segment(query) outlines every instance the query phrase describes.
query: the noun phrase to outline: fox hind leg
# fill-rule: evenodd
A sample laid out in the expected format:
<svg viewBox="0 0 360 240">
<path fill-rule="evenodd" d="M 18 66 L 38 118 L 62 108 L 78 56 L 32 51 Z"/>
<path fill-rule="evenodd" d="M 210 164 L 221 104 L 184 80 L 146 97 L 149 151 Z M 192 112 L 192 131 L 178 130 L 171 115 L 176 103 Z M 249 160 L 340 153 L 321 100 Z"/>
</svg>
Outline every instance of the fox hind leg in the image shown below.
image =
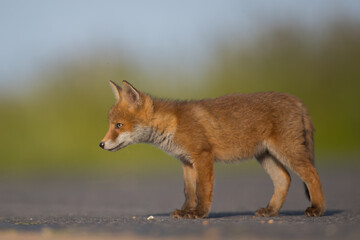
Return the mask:
<svg viewBox="0 0 360 240">
<path fill-rule="evenodd" d="M 321 182 L 318 174 L 315 168 L 311 162 L 307 162 L 299 164 L 294 163 L 292 168 L 297 175 L 303 180 L 306 185 L 309 192 L 311 203 L 312 205 L 305 210 L 305 215 L 311 217 L 318 216 L 322 216 L 325 211 L 325 202 L 322 190 Z"/>
<path fill-rule="evenodd" d="M 261 208 L 256 211 L 255 215 L 261 217 L 269 217 L 277 215 L 285 200 L 287 195 L 291 180 L 290 176 L 288 172 L 284 166 L 273 156 L 267 152 L 260 156 L 256 157 L 258 161 L 271 178 L 273 182 L 274 188 L 274 192 L 266 208 Z"/>
<path fill-rule="evenodd" d="M 312 160 L 312 156 L 313 156 L 307 147 L 298 143 L 296 146 L 284 148 L 282 149 L 269 148 L 270 153 L 275 156 L 280 161 L 298 175 L 305 184 L 307 188 L 309 193 L 312 206 L 306 209 L 305 214 L 307 216 L 322 216 L 325 210 L 325 202 L 322 190 L 321 182 L 318 174 L 315 168 Z"/>
</svg>

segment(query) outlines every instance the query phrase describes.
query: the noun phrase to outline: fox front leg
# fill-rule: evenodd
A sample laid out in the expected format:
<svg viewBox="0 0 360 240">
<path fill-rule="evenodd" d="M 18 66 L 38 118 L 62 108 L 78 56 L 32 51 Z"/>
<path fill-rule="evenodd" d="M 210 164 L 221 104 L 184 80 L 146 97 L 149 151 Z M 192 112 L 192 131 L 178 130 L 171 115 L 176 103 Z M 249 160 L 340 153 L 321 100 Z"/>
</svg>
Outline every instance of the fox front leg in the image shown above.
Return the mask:
<svg viewBox="0 0 360 240">
<path fill-rule="evenodd" d="M 184 181 L 184 187 L 185 201 L 181 209 L 181 210 L 176 209 L 171 215 L 172 217 L 177 218 L 184 218 L 186 214 L 190 212 L 191 210 L 195 210 L 197 205 L 196 183 L 197 181 L 197 174 L 193 164 L 183 163 Z"/>
<path fill-rule="evenodd" d="M 212 200 L 212 196 L 214 176 L 214 171 L 213 154 L 206 152 L 202 152 L 204 153 L 199 154 L 197 158 L 194 158 L 194 162 L 192 166 L 188 166 L 184 167 L 185 187 L 185 196 L 186 200 L 181 210 L 175 210 L 171 215 L 172 217 L 179 218 L 204 218 L 208 215 L 210 208 Z M 196 207 L 194 207 L 196 203 Z"/>
</svg>

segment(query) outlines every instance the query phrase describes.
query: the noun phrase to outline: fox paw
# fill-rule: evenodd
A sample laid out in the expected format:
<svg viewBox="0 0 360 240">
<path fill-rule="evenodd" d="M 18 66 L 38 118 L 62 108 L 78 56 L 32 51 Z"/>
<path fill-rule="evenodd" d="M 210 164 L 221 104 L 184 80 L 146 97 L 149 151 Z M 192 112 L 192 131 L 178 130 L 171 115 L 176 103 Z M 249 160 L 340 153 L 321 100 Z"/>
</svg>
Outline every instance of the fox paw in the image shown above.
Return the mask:
<svg viewBox="0 0 360 240">
<path fill-rule="evenodd" d="M 203 210 L 179 210 L 177 209 L 171 213 L 171 217 L 176 218 L 185 218 L 190 219 L 205 218 L 207 216 L 208 212 Z"/>
<path fill-rule="evenodd" d="M 173 218 L 184 218 L 184 216 L 186 212 L 187 211 L 183 210 L 176 209 L 169 215 Z"/>
<path fill-rule="evenodd" d="M 278 215 L 278 212 L 277 212 L 270 208 L 262 208 L 258 209 L 255 213 L 255 216 L 260 217 L 273 217 Z"/>
<path fill-rule="evenodd" d="M 319 217 L 323 215 L 324 211 L 322 208 L 316 207 L 308 207 L 305 212 L 305 215 L 309 217 Z"/>
</svg>

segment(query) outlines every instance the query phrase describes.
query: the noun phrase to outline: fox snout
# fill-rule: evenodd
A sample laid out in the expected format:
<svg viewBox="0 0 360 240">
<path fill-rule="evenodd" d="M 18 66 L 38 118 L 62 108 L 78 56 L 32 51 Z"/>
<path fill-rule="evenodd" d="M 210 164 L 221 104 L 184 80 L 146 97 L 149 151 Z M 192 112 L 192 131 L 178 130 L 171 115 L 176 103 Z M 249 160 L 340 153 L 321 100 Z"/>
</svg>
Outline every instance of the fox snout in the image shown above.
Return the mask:
<svg viewBox="0 0 360 240">
<path fill-rule="evenodd" d="M 124 142 L 126 141 L 121 142 L 117 141 L 113 141 L 109 140 L 110 141 L 101 141 L 99 145 L 102 149 L 110 151 L 116 151 L 121 149 L 130 144 L 132 143 L 130 142 Z"/>
<path fill-rule="evenodd" d="M 99 145 L 102 149 L 110 151 L 115 151 L 119 150 L 127 145 L 127 144 L 124 143 L 126 142 L 118 143 L 116 146 L 114 143 L 106 144 L 107 143 L 102 141 Z M 107 146 L 108 145 L 110 146 Z"/>
<path fill-rule="evenodd" d="M 119 134 L 114 132 L 111 128 L 111 127 L 106 135 L 101 141 L 99 145 L 101 148 L 105 150 L 114 152 L 134 143 L 137 143 L 138 141 L 137 135 L 132 132 L 129 131 L 125 132 Z"/>
<path fill-rule="evenodd" d="M 102 149 L 109 151 L 115 151 L 119 150 L 132 143 L 131 139 L 128 138 L 127 134 L 122 134 L 127 136 L 124 136 L 120 135 L 114 140 L 102 140 L 99 145 Z"/>
</svg>

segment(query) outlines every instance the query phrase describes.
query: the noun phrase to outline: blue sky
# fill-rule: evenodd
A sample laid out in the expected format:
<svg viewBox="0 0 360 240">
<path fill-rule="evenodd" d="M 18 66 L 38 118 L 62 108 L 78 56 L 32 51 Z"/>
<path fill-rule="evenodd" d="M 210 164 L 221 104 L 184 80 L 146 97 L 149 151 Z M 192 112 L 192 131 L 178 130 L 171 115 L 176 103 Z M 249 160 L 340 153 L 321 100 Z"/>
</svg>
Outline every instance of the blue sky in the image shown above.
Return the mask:
<svg viewBox="0 0 360 240">
<path fill-rule="evenodd" d="M 223 37 L 242 36 L 246 39 L 270 24 L 287 20 L 296 21 L 309 27 L 320 26 L 339 14 L 350 15 L 358 19 L 360 18 L 360 0 L 306 0 L 300 1 L 282 0 L 274 1 L 258 0 L 250 1 L 240 0 L 236 1 L 218 0 L 213 1 L 199 0 L 168 1 L 164 0 L 143 1 L 135 0 L 129 1 L 101 0 L 65 0 L 61 1 L 41 0 L 0 0 L 0 88 L 6 88 L 18 81 L 28 81 L 24 76 L 35 74 L 43 69 L 47 62 L 84 52 L 89 51 L 95 46 L 124 47 L 132 58 L 137 58 L 145 67 L 154 61 L 168 63 L 176 63 L 177 59 L 182 59 L 184 69 L 204 62 L 211 52 L 211 46 Z"/>
</svg>

